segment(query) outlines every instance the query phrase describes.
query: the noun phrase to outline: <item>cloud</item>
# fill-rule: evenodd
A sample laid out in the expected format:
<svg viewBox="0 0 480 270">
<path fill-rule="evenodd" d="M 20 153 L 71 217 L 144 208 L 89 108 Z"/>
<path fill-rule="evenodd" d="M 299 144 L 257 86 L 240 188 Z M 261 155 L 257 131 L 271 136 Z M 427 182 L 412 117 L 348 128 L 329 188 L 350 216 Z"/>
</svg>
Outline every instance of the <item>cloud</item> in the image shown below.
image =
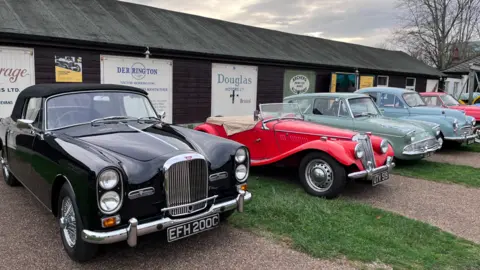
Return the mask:
<svg viewBox="0 0 480 270">
<path fill-rule="evenodd" d="M 395 0 L 299 0 L 295 1 L 289 0 L 244 0 L 238 1 L 216 0 L 193 1 L 189 0 L 122 0 L 156 7 L 239 23 L 249 25 L 292 33 L 307 35 L 372 46 L 382 42 L 389 36 L 391 29 L 396 26 Z"/>
</svg>

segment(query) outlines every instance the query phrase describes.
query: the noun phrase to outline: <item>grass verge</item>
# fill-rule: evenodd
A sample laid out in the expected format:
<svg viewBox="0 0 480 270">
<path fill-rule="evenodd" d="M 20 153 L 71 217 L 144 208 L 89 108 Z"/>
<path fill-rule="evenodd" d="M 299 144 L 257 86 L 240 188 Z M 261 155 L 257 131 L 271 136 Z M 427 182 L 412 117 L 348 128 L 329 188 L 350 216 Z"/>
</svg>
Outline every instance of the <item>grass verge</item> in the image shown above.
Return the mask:
<svg viewBox="0 0 480 270">
<path fill-rule="evenodd" d="M 249 188 L 253 195 L 252 202 L 247 205 L 244 213 L 233 215 L 228 222 L 237 227 L 250 230 L 261 235 L 269 235 L 278 240 L 286 241 L 293 248 L 319 258 L 330 259 L 345 257 L 350 260 L 368 263 L 380 261 L 397 269 L 480 269 L 480 246 L 454 236 L 430 225 L 358 203 L 344 201 L 340 199 L 334 200 L 325 200 L 306 194 L 302 188 L 297 184 L 266 178 L 255 179 L 251 177 L 249 181 Z"/>
<path fill-rule="evenodd" d="M 480 169 L 467 166 L 442 163 L 441 163 L 422 160 L 414 162 L 406 162 L 398 163 L 391 173 L 408 177 L 417 178 L 439 182 L 459 184 L 472 187 L 480 187 L 480 181 L 479 177 L 480 173 Z"/>
<path fill-rule="evenodd" d="M 456 148 L 456 150 L 460 151 L 475 152 L 480 152 L 480 144 L 476 143 L 475 144 L 467 145 L 463 145 Z"/>
</svg>

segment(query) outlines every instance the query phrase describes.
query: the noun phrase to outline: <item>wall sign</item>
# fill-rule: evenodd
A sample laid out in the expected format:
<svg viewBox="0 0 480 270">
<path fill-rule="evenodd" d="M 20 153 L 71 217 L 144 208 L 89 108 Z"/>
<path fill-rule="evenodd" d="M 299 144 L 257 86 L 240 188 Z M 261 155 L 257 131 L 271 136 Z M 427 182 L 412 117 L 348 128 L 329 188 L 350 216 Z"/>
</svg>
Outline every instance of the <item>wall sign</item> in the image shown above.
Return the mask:
<svg viewBox="0 0 480 270">
<path fill-rule="evenodd" d="M 172 107 L 173 60 L 150 59 L 142 58 L 136 58 L 120 56 L 111 56 L 101 55 L 101 82 L 105 84 L 118 84 L 131 86 L 141 88 L 148 92 L 148 96 L 152 103 L 157 113 L 164 111 L 166 114 L 165 122 L 172 123 L 173 116 Z"/>
<path fill-rule="evenodd" d="M 300 94 L 305 93 L 313 93 L 315 90 L 315 85 L 316 73 L 312 71 L 290 70 L 286 70 L 284 76 L 284 92 L 283 96 L 286 97 L 292 95 Z"/>
<path fill-rule="evenodd" d="M 218 115 L 228 116 L 241 115 L 252 115 L 256 108 L 258 67 L 254 66 L 250 66 L 223 64 L 212 63 L 212 90 L 211 111 L 211 115 L 215 116 Z"/>
<path fill-rule="evenodd" d="M 55 55 L 55 66 L 56 82 L 83 82 L 83 77 L 82 58 L 73 56 L 59 56 Z"/>
<path fill-rule="evenodd" d="M 438 90 L 439 80 L 437 80 L 427 79 L 426 90 L 426 92 L 437 92 Z"/>
<path fill-rule="evenodd" d="M 34 58 L 33 49 L 10 47 L 0 47 L 0 118 L 4 118 L 10 116 L 17 97 L 20 92 L 27 87 L 35 84 Z"/>
<path fill-rule="evenodd" d="M 360 84 L 359 89 L 371 87 L 375 86 L 374 85 L 374 76 L 360 76 Z"/>
</svg>

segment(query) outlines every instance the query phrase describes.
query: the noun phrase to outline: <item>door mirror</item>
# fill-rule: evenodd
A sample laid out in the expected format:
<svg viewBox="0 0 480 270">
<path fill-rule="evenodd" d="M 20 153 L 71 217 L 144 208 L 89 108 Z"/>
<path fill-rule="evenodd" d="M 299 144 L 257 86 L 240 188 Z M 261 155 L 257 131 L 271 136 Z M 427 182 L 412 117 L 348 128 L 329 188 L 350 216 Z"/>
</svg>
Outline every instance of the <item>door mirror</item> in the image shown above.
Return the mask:
<svg viewBox="0 0 480 270">
<path fill-rule="evenodd" d="M 32 124 L 33 122 L 33 120 L 23 119 L 18 119 L 17 122 L 17 126 L 20 130 L 21 129 L 33 128 Z"/>
<path fill-rule="evenodd" d="M 166 112 L 165 111 L 161 111 L 159 114 L 159 115 L 162 120 L 165 119 L 166 115 Z"/>
<path fill-rule="evenodd" d="M 256 110 L 254 112 L 253 119 L 254 117 L 254 121 L 258 121 L 259 119 L 259 112 L 260 111 Z"/>
</svg>

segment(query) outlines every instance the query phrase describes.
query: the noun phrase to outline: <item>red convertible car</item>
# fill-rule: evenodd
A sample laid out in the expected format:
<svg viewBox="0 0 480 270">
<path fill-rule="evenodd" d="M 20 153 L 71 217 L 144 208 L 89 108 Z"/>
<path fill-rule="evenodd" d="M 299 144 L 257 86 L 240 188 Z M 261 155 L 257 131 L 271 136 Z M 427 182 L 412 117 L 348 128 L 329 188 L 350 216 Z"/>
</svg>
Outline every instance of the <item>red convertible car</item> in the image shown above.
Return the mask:
<svg viewBox="0 0 480 270">
<path fill-rule="evenodd" d="M 223 116 L 209 117 L 206 122 L 194 129 L 230 139 L 243 144 L 248 148 L 252 166 L 274 165 L 279 164 L 298 168 L 300 180 L 305 190 L 310 194 L 330 199 L 336 197 L 343 191 L 348 179 L 355 179 L 371 181 L 373 186 L 389 179 L 389 174 L 395 165 L 393 161 L 394 151 L 385 139 L 368 134 L 361 134 L 351 131 L 329 127 L 305 121 L 304 120 L 297 103 L 260 104 L 260 110 L 249 116 Z"/>
<path fill-rule="evenodd" d="M 418 94 L 420 94 L 424 100 L 427 105 L 431 106 L 435 106 L 447 108 L 460 110 L 464 111 L 466 115 L 474 117 L 477 123 L 480 123 L 480 106 L 470 105 L 466 105 L 460 104 L 460 102 L 451 95 L 447 93 L 443 92 L 422 92 Z"/>
</svg>

